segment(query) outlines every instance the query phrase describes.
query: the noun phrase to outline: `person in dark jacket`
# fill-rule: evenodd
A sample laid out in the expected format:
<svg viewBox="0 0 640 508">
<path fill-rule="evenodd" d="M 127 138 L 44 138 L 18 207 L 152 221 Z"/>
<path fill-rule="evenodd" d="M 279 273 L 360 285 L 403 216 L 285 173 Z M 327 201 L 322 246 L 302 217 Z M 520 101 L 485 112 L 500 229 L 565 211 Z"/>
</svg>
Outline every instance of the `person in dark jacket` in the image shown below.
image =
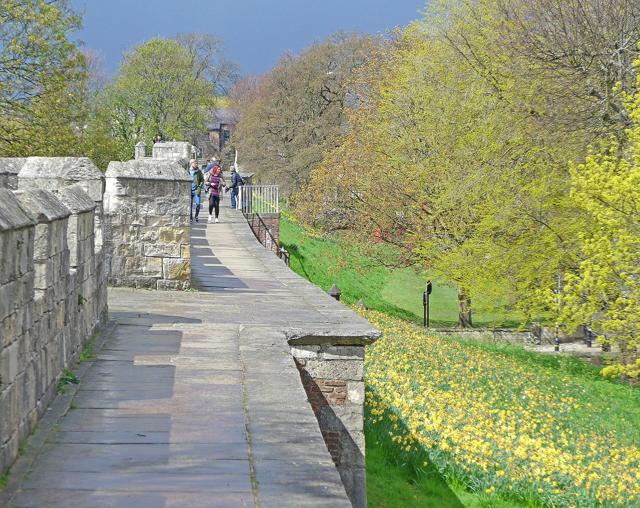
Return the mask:
<svg viewBox="0 0 640 508">
<path fill-rule="evenodd" d="M 237 198 L 240 186 L 244 185 L 244 181 L 239 174 L 234 164 L 231 170 L 232 171 L 231 176 L 231 185 L 227 188 L 231 190 L 231 208 L 236 210 L 237 204 Z"/>
<path fill-rule="evenodd" d="M 194 219 L 193 210 L 193 206 L 195 202 L 195 221 L 196 223 L 200 220 L 198 219 L 201 205 L 201 194 L 204 183 L 204 178 L 201 170 L 198 165 L 197 161 L 195 159 L 191 159 L 190 164 L 190 175 L 192 179 L 191 194 L 190 219 L 192 224 Z"/>
<path fill-rule="evenodd" d="M 207 175 L 205 179 L 209 186 L 209 215 L 208 222 L 212 222 L 219 223 L 219 207 L 223 188 L 226 188 L 227 186 L 219 166 L 215 166 Z M 212 214 L 215 209 L 215 219 Z"/>
</svg>

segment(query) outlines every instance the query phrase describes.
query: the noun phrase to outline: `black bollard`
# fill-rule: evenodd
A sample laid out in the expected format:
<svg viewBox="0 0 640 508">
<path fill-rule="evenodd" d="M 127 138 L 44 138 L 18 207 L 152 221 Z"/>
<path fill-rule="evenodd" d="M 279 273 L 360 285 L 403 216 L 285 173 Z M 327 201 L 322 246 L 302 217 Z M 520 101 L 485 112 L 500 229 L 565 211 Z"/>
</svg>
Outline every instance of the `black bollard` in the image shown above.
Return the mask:
<svg viewBox="0 0 640 508">
<path fill-rule="evenodd" d="M 333 284 L 333 285 L 329 291 L 328 294 L 332 297 L 337 301 L 340 301 L 341 293 L 340 289 L 335 285 L 337 284 Z"/>
</svg>

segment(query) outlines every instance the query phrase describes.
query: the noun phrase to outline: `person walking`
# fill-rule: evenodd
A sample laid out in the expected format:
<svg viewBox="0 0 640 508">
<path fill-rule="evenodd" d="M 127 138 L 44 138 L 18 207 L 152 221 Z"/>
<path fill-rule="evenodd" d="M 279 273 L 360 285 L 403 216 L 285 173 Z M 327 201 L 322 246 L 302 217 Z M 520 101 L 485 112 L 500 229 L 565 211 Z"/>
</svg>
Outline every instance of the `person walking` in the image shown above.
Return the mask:
<svg viewBox="0 0 640 508">
<path fill-rule="evenodd" d="M 200 220 L 198 219 L 201 205 L 201 194 L 204 183 L 204 178 L 196 160 L 191 158 L 190 163 L 190 176 L 192 177 L 191 194 L 190 221 L 192 224 L 194 220 L 193 207 L 195 202 L 195 220 L 196 224 Z"/>
<path fill-rule="evenodd" d="M 209 173 L 210 175 L 211 171 L 217 168 L 221 171 L 222 171 L 221 163 L 214 158 L 207 166 L 205 170 L 205 178 Z"/>
<path fill-rule="evenodd" d="M 207 175 L 206 180 L 209 186 L 209 213 L 208 222 L 210 223 L 214 222 L 218 224 L 219 220 L 220 202 L 222 194 L 222 189 L 227 187 L 220 166 L 214 166 Z M 215 210 L 215 216 L 212 214 Z"/>
<path fill-rule="evenodd" d="M 237 204 L 237 199 L 239 191 L 240 186 L 244 185 L 244 181 L 239 174 L 235 165 L 233 165 L 231 169 L 231 185 L 227 188 L 231 190 L 231 208 L 236 210 Z"/>
</svg>

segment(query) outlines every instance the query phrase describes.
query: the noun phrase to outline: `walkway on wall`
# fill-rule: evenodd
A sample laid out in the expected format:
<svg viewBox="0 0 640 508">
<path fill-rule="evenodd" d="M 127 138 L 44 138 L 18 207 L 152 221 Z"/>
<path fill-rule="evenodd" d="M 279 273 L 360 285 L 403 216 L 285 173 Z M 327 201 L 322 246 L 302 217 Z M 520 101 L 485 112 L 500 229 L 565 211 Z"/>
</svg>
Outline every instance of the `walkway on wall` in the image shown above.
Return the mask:
<svg viewBox="0 0 640 508">
<path fill-rule="evenodd" d="M 111 318 L 117 323 L 93 362 L 87 363 L 79 385 L 57 400 L 24 456 L 17 463 L 4 499 L 0 493 L 0 506 L 10 498 L 12 508 L 40 507 L 89 508 L 233 507 L 250 506 L 276 507 L 351 506 L 320 432 L 286 342 L 284 330 L 297 328 L 340 331 L 351 334 L 373 334 L 371 327 L 288 270 L 282 262 L 255 242 L 241 215 L 228 211 L 220 224 L 196 224 L 192 231 L 193 282 L 204 292 L 159 292 L 143 290 L 112 289 L 109 294 Z"/>
</svg>

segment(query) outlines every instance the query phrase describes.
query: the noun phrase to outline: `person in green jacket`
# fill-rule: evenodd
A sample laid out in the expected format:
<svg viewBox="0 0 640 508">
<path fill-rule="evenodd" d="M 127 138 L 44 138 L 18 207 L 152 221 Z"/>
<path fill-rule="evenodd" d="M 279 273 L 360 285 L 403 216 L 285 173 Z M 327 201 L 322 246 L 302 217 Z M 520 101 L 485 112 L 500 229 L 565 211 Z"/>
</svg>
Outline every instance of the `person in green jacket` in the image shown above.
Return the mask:
<svg viewBox="0 0 640 508">
<path fill-rule="evenodd" d="M 190 159 L 190 174 L 192 178 L 191 195 L 190 218 L 191 224 L 194 221 L 193 206 L 195 202 L 195 222 L 199 223 L 199 214 L 201 206 L 201 194 L 204 183 L 204 176 L 195 159 Z"/>
</svg>

